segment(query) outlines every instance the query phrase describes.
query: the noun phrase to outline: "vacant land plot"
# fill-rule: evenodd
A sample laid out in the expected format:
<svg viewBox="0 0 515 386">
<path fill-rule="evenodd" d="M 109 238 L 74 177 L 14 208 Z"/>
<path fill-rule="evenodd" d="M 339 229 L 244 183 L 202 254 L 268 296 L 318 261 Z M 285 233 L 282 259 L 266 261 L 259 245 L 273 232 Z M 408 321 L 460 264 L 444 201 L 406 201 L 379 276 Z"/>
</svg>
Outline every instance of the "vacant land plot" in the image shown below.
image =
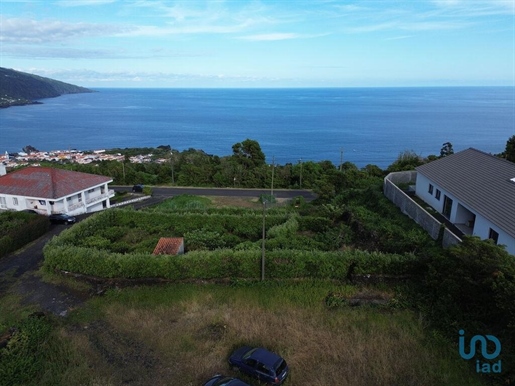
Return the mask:
<svg viewBox="0 0 515 386">
<path fill-rule="evenodd" d="M 234 348 L 244 344 L 264 346 L 282 355 L 290 365 L 291 373 L 285 385 L 312 386 L 347 385 L 480 385 L 454 350 L 449 350 L 447 343 L 429 338 L 417 318 L 409 311 L 390 308 L 327 308 L 323 300 L 330 291 L 351 295 L 357 288 L 321 282 L 311 281 L 293 284 L 256 284 L 237 287 L 181 284 L 149 288 L 113 290 L 104 297 L 93 300 L 86 308 L 76 311 L 58 331 L 59 339 L 65 341 L 75 360 L 71 362 L 74 367 L 63 369 L 67 379 L 74 376 L 84 383 L 109 384 L 166 384 L 199 385 L 215 373 L 237 375 L 227 365 L 227 357 Z M 246 379 L 252 385 L 259 385 L 254 380 Z"/>
</svg>

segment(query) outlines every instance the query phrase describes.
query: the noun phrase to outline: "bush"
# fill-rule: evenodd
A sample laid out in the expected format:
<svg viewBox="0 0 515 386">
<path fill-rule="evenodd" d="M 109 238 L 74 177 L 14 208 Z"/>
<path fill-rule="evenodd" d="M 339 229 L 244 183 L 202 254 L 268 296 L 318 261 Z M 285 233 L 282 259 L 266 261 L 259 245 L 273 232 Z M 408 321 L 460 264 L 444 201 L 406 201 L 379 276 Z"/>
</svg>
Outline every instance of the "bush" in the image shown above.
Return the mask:
<svg viewBox="0 0 515 386">
<path fill-rule="evenodd" d="M 42 375 L 44 368 L 44 347 L 50 335 L 52 328 L 51 324 L 44 318 L 33 317 L 29 317 L 22 321 L 9 341 L 6 348 L 0 349 L 0 383 L 11 385 L 20 385 L 31 384 Z"/>
<path fill-rule="evenodd" d="M 59 245 L 58 238 L 53 238 L 44 249 L 45 263 L 48 268 L 108 278 L 141 278 L 152 277 L 176 280 L 193 279 L 258 278 L 260 273 L 261 249 L 254 244 L 250 245 L 240 244 L 239 250 L 218 249 L 214 251 L 197 250 L 178 256 L 144 254 L 140 253 L 123 254 L 90 248 L 76 247 L 68 245 Z M 345 279 L 352 263 L 355 273 L 400 274 L 406 273 L 415 257 L 411 255 L 395 255 L 361 251 L 325 252 L 314 250 L 277 249 L 266 252 L 267 277 L 280 279 L 300 278 Z"/>
<path fill-rule="evenodd" d="M 4 256 L 22 247 L 32 241 L 38 238 L 47 232 L 50 224 L 47 217 L 23 212 L 9 212 L 0 213 L 0 257 Z"/>
</svg>

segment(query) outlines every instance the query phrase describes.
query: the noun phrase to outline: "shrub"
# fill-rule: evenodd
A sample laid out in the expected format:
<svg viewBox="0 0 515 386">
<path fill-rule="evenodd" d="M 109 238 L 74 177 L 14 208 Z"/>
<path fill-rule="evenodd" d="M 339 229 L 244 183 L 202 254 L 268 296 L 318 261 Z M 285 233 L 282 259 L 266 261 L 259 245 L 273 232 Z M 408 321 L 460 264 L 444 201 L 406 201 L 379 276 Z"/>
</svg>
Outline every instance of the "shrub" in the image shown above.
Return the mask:
<svg viewBox="0 0 515 386">
<path fill-rule="evenodd" d="M 51 324 L 45 318 L 31 317 L 27 317 L 17 328 L 17 330 L 9 341 L 6 348 L 0 349 L 0 382 L 7 381 L 5 384 L 14 385 L 19 385 L 30 384 L 41 375 L 44 370 L 44 347 L 48 339 L 52 329 Z"/>
<path fill-rule="evenodd" d="M 9 212 L 0 213 L 0 257 L 1 257 L 20 248 L 41 236 L 47 232 L 49 227 L 49 221 L 47 217 L 23 212 Z"/>
</svg>

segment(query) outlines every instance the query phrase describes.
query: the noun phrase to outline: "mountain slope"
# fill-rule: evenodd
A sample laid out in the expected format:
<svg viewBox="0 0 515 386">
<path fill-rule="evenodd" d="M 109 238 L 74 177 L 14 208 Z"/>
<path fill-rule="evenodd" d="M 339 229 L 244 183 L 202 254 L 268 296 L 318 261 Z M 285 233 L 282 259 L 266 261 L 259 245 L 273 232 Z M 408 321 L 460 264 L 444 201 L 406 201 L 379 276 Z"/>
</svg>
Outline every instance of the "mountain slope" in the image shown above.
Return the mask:
<svg viewBox="0 0 515 386">
<path fill-rule="evenodd" d="M 55 97 L 65 94 L 76 93 L 80 93 L 93 92 L 91 90 L 52 79 L 0 67 L 0 107 L 7 107 L 17 105 L 33 104 L 35 99 Z"/>
</svg>

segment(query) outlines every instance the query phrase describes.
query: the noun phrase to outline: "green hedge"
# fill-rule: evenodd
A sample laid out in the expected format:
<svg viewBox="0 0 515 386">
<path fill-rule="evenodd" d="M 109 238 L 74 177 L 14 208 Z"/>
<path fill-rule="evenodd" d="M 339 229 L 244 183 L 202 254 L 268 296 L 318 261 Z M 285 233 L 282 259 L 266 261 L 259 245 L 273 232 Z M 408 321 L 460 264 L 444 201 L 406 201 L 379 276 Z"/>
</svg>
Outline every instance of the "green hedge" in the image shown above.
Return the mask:
<svg viewBox="0 0 515 386">
<path fill-rule="evenodd" d="M 48 268 L 107 278 L 143 278 L 152 277 L 176 280 L 191 279 L 212 279 L 232 277 L 243 278 L 256 278 L 260 276 L 261 254 L 259 243 L 262 227 L 262 217 L 251 213 L 245 216 L 205 214 L 175 214 L 143 213 L 127 210 L 110 210 L 91 216 L 75 226 L 66 230 L 50 241 L 44 249 L 45 263 Z M 322 251 L 324 245 L 340 235 L 345 230 L 329 228 L 325 218 L 284 215 L 270 215 L 265 219 L 270 238 L 266 241 L 266 269 L 268 278 L 286 278 L 309 277 L 327 279 L 341 279 L 346 277 L 351 265 L 354 273 L 391 274 L 405 274 L 416 259 L 413 255 L 387 254 L 357 250 L 335 251 Z M 149 254 L 158 239 L 157 234 L 174 236 L 181 235 L 191 239 L 191 245 L 188 253 L 181 256 L 156 256 Z M 319 241 L 296 233 L 298 227 L 307 230 L 327 230 Z M 134 240 L 139 243 L 138 249 L 133 249 L 129 243 Z"/>
<path fill-rule="evenodd" d="M 237 250 L 223 249 L 212 251 L 196 251 L 178 256 L 142 254 L 128 254 L 112 253 L 94 248 L 77 247 L 69 245 L 62 245 L 54 239 L 44 248 L 45 264 L 48 268 L 107 278 L 162 278 L 176 280 L 192 279 L 255 278 L 260 276 L 261 250 Z M 338 252 L 304 251 L 293 250 L 274 250 L 266 253 L 266 277 L 271 278 L 291 278 L 308 277 L 324 279 L 344 279 L 348 273 L 349 267 L 353 263 L 355 273 L 386 274 L 405 274 L 410 264 L 406 264 L 417 259 L 412 255 L 399 255 L 353 250 Z"/>
<path fill-rule="evenodd" d="M 32 241 L 38 238 L 47 232 L 49 227 L 49 221 L 47 217 L 23 212 L 5 212 L 0 215 L 0 228 L 1 232 L 0 241 L 0 258 L 22 247 Z"/>
</svg>

